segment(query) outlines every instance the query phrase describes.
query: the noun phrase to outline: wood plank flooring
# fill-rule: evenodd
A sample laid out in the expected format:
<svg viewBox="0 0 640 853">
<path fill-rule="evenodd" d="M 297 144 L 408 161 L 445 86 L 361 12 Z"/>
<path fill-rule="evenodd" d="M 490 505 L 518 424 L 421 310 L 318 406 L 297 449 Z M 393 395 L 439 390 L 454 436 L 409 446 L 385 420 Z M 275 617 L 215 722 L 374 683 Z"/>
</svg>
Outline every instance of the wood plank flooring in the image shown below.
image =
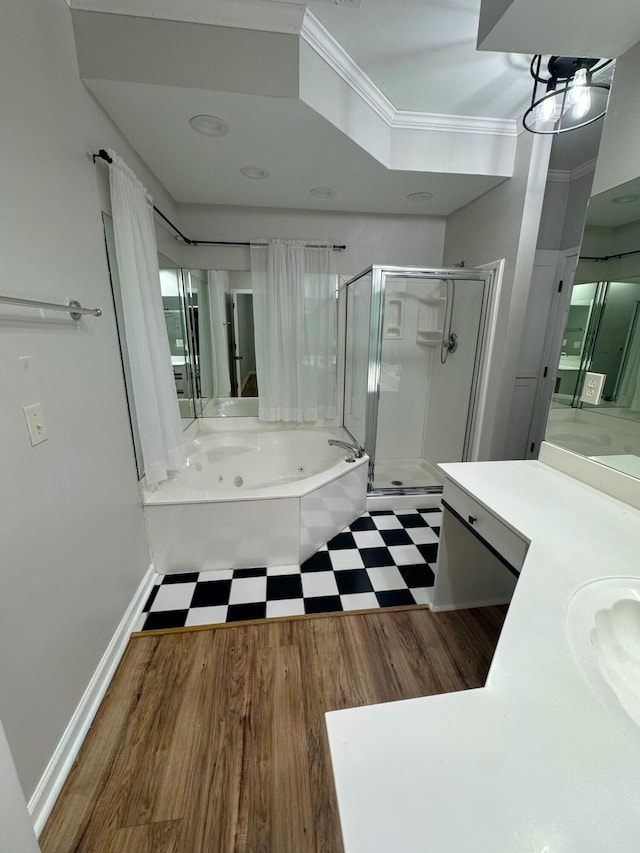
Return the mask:
<svg viewBox="0 0 640 853">
<path fill-rule="evenodd" d="M 482 686 L 507 609 L 498 607 L 436 614 L 421 608 L 230 626 L 212 629 L 133 637 L 40 839 L 43 853 L 249 853 L 340 853 L 342 846 L 324 717 L 324 711 Z"/>
</svg>

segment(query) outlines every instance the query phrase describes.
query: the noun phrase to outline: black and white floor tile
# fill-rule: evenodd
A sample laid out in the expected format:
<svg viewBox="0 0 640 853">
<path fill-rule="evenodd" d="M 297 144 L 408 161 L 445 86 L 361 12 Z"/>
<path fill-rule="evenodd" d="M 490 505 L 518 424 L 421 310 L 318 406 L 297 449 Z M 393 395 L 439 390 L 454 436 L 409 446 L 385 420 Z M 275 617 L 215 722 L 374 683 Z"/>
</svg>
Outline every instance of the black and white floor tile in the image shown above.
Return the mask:
<svg viewBox="0 0 640 853">
<path fill-rule="evenodd" d="M 426 603 L 426 591 L 435 582 L 432 567 L 436 560 L 442 512 L 439 508 L 428 509 L 367 512 L 336 536 L 300 566 L 237 569 L 164 575 L 153 588 L 136 629 L 146 631 L 270 618 Z"/>
</svg>

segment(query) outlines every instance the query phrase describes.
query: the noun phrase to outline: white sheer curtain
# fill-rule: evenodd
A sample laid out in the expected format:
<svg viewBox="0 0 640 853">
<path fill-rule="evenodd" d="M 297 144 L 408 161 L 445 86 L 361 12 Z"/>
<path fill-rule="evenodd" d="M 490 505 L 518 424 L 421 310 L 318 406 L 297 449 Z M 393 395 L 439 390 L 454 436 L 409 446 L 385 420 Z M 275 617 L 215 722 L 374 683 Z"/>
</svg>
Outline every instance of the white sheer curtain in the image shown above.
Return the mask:
<svg viewBox="0 0 640 853">
<path fill-rule="evenodd" d="M 146 481 L 150 485 L 167 479 L 168 471 L 178 469 L 186 462 L 182 430 L 162 302 L 157 249 L 151 199 L 143 185 L 119 156 L 109 150 L 113 162 L 110 167 L 110 186 L 115 245 L 125 321 L 126 340 L 131 368 L 131 375 Z"/>
<path fill-rule="evenodd" d="M 330 244 L 315 244 L 311 248 L 301 241 L 285 240 L 272 240 L 267 243 L 253 243 L 251 249 L 252 284 L 254 308 L 256 367 L 259 391 L 259 418 L 268 421 L 311 421 L 334 418 L 337 412 L 336 399 L 337 280 L 332 268 L 333 253 Z"/>
<path fill-rule="evenodd" d="M 208 270 L 211 325 L 213 340 L 213 361 L 214 397 L 219 398 L 231 396 L 229 360 L 228 337 L 226 320 L 225 297 L 229 283 L 229 275 L 227 271 L 215 270 Z"/>
</svg>

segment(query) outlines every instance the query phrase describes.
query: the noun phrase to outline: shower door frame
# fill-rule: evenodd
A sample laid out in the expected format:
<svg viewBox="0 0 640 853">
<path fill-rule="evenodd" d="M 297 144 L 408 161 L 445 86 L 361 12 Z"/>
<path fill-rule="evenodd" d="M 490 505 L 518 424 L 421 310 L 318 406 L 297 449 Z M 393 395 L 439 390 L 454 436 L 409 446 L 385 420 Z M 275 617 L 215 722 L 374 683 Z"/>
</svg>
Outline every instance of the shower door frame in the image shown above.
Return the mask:
<svg viewBox="0 0 640 853">
<path fill-rule="evenodd" d="M 367 489 L 368 494 L 417 494 L 442 493 L 442 486 L 417 486 L 373 488 L 376 452 L 382 349 L 385 287 L 387 275 L 429 280 L 445 279 L 479 281 L 483 283 L 483 293 L 467 414 L 461 462 L 466 461 L 476 425 L 474 421 L 479 393 L 479 378 L 480 368 L 485 356 L 489 315 L 493 299 L 494 271 L 471 268 L 431 268 L 371 265 L 345 283 L 345 343 L 349 324 L 349 308 L 348 287 L 371 273 L 371 298 L 365 422 L 365 447 L 370 458 Z M 343 428 L 353 437 L 345 425 L 343 416 Z M 347 402 L 343 400 L 343 413 Z"/>
</svg>

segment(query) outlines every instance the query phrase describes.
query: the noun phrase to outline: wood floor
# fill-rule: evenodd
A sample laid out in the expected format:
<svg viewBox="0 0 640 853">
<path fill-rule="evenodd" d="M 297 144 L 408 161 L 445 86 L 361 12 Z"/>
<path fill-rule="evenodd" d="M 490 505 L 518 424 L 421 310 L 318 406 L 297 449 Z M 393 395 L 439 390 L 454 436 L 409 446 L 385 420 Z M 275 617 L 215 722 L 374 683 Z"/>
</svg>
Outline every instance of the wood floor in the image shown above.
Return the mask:
<svg viewBox="0 0 640 853">
<path fill-rule="evenodd" d="M 324 716 L 324 711 L 481 686 L 484 681 L 507 608 L 490 608 L 435 614 L 422 607 L 238 626 L 133 637 L 40 840 L 43 853 L 206 853 L 338 853 L 342 847 Z"/>
</svg>

